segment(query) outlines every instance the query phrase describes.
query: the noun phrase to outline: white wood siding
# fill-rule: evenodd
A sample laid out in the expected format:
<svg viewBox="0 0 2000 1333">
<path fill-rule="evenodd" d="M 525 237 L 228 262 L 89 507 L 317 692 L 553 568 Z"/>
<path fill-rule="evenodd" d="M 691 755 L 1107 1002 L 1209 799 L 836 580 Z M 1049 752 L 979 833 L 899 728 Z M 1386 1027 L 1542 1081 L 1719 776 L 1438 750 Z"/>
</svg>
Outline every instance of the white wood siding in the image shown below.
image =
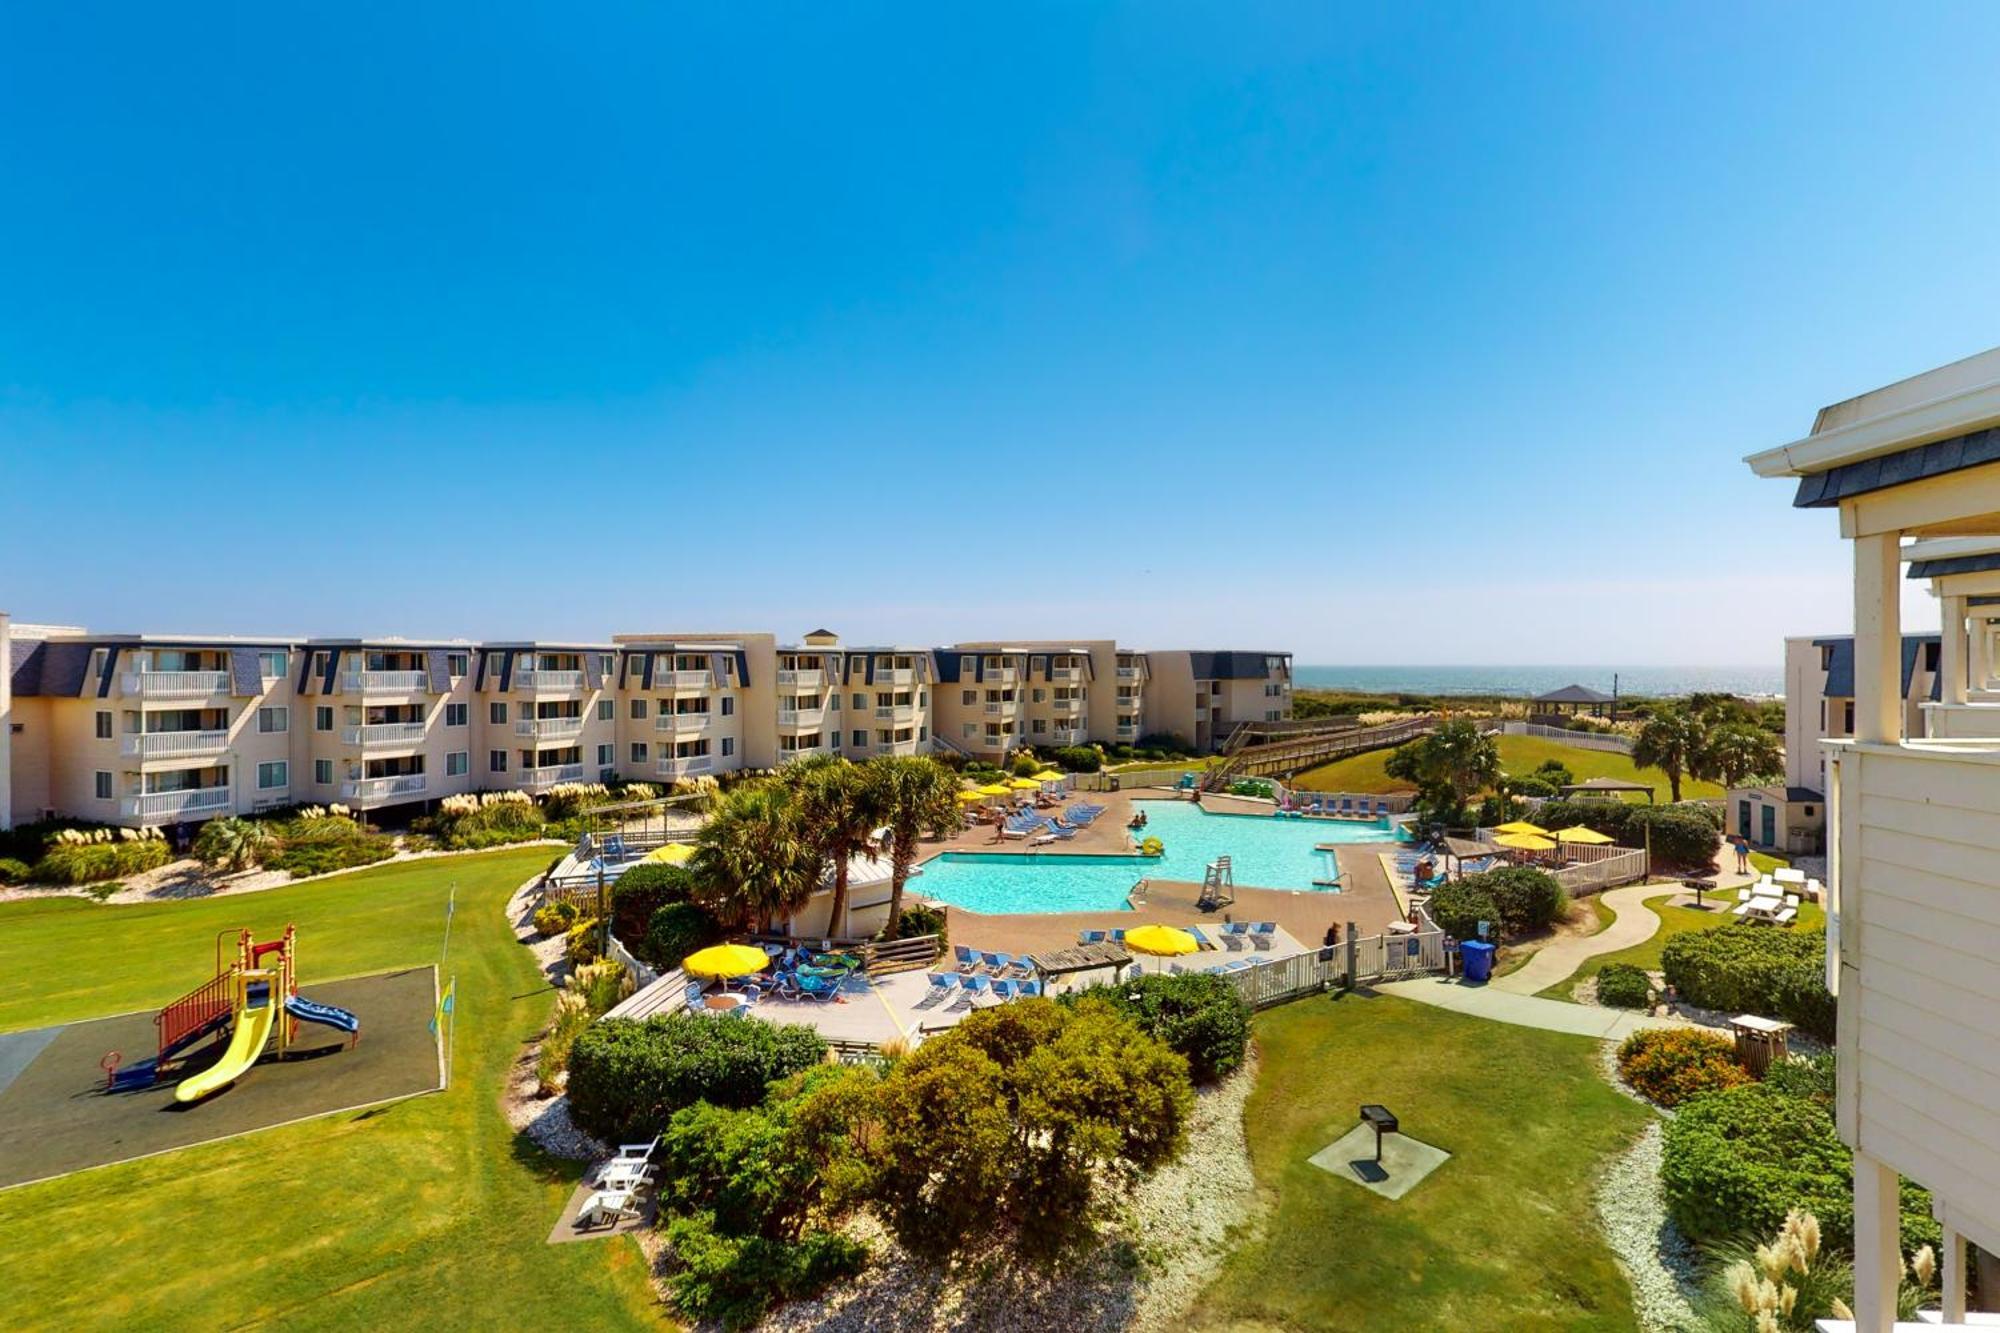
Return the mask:
<svg viewBox="0 0 2000 1333">
<path fill-rule="evenodd" d="M 1859 746 L 1841 759 L 1843 800 L 1857 803 L 1850 845 L 1843 847 L 1842 946 L 1848 962 L 1858 965 L 1858 987 L 1841 997 L 1842 1008 L 1852 1007 L 1855 1074 L 1849 1118 L 1857 1147 L 1932 1189 L 1984 1248 L 2000 1243 L 2000 753 L 1927 753 L 1910 747 Z"/>
</svg>

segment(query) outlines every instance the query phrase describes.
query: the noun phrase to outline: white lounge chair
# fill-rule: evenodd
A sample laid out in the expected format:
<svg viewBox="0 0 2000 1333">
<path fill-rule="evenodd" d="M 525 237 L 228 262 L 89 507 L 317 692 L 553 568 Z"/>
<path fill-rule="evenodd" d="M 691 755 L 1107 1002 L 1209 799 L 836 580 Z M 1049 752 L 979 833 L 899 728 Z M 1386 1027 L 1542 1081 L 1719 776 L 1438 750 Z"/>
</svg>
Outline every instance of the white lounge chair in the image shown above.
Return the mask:
<svg viewBox="0 0 2000 1333">
<path fill-rule="evenodd" d="M 634 1190 L 652 1181 L 653 1168 L 642 1160 L 619 1158 L 614 1158 L 601 1169 L 597 1182 L 597 1188 L 602 1191 Z"/>
</svg>

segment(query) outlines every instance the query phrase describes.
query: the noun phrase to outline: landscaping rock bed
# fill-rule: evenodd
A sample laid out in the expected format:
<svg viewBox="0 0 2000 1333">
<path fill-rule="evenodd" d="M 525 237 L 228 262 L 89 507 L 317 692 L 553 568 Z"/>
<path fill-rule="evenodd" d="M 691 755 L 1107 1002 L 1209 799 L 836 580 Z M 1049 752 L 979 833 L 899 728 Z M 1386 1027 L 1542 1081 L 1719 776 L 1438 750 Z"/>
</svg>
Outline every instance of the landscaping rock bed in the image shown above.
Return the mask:
<svg viewBox="0 0 2000 1333">
<path fill-rule="evenodd" d="M 1648 1333 L 1677 1333 L 1692 1326 L 1694 1315 L 1689 1299 L 1699 1282 L 1698 1253 L 1668 1217 L 1659 1177 L 1663 1144 L 1663 1119 L 1649 1123 L 1631 1149 L 1615 1160 L 1601 1182 L 1595 1202 L 1606 1239 L 1627 1274 L 1632 1290 L 1635 1313 Z"/>
</svg>

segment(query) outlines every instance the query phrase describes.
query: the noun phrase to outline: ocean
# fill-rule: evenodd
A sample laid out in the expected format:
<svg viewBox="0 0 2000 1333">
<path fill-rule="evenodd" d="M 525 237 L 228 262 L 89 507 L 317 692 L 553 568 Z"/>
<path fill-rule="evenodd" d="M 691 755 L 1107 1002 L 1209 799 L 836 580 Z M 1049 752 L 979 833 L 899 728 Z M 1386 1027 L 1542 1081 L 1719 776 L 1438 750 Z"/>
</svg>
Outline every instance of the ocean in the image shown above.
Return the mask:
<svg viewBox="0 0 2000 1333">
<path fill-rule="evenodd" d="M 1529 697 L 1576 683 L 1610 693 L 1614 687 L 1623 696 L 1668 697 L 1715 690 L 1747 697 L 1782 697 L 1783 671 L 1781 666 L 1693 666 L 1671 667 L 1579 665 L 1499 666 L 1347 666 L 1298 664 L 1294 668 L 1294 686 L 1366 693 L 1410 693 L 1430 695 L 1490 694 Z"/>
</svg>

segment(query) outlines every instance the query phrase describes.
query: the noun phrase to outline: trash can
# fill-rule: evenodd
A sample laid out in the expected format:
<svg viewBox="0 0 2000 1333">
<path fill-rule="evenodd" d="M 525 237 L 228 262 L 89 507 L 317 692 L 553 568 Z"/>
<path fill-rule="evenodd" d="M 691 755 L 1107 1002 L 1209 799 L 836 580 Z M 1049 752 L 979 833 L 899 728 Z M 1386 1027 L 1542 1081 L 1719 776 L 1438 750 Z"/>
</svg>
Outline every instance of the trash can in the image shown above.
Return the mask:
<svg viewBox="0 0 2000 1333">
<path fill-rule="evenodd" d="M 1485 982 L 1490 979 L 1495 948 L 1492 943 L 1481 941 L 1467 941 L 1460 946 L 1464 979 L 1469 982 Z"/>
</svg>

